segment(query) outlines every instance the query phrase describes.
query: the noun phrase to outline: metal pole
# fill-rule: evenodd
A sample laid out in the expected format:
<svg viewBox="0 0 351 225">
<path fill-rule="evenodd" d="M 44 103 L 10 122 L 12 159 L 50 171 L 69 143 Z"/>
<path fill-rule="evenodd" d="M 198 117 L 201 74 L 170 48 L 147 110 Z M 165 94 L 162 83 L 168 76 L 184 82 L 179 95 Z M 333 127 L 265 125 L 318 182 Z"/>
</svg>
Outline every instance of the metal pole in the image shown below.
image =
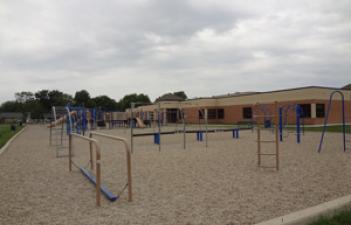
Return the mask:
<svg viewBox="0 0 351 225">
<path fill-rule="evenodd" d="M 185 118 L 185 114 L 183 109 L 182 111 L 183 126 L 183 148 L 186 149 L 186 129 Z"/>
<path fill-rule="evenodd" d="M 158 131 L 159 143 L 158 147 L 159 145 L 159 151 L 161 151 L 161 129 L 160 118 L 161 120 L 160 115 L 161 115 L 160 112 L 160 101 L 158 104 Z"/>
<path fill-rule="evenodd" d="M 281 106 L 279 109 L 279 128 L 280 140 L 282 143 L 283 139 L 283 117 L 282 119 L 283 110 Z"/>
<path fill-rule="evenodd" d="M 72 136 L 73 135 L 69 134 L 69 171 L 72 171 Z"/>
<path fill-rule="evenodd" d="M 300 119 L 301 109 L 299 105 L 296 105 L 296 110 L 295 108 L 296 112 L 296 131 L 297 143 L 300 143 L 301 139 L 300 141 L 300 133 L 301 135 L 300 126 Z"/>
<path fill-rule="evenodd" d="M 345 107 L 344 100 L 344 96 L 342 93 L 342 115 L 343 131 L 343 143 L 344 153 L 346 150 L 346 133 L 345 118 Z"/>
<path fill-rule="evenodd" d="M 275 113 L 274 111 L 275 119 L 275 137 L 276 153 L 276 169 L 278 172 L 279 168 L 279 141 L 278 134 L 279 136 L 278 131 L 278 116 L 276 115 L 278 112 L 278 102 L 275 102 Z"/>
<path fill-rule="evenodd" d="M 208 110 L 206 107 L 205 112 L 205 132 L 206 136 L 205 145 L 207 149 L 208 146 Z"/>
<path fill-rule="evenodd" d="M 136 104 L 132 102 L 131 104 L 131 108 L 130 123 L 130 128 L 131 140 L 130 138 L 131 142 L 130 144 L 131 148 L 131 152 L 134 153 L 133 138 L 133 120 L 134 120 L 133 116 L 133 112 L 135 105 Z"/>
</svg>

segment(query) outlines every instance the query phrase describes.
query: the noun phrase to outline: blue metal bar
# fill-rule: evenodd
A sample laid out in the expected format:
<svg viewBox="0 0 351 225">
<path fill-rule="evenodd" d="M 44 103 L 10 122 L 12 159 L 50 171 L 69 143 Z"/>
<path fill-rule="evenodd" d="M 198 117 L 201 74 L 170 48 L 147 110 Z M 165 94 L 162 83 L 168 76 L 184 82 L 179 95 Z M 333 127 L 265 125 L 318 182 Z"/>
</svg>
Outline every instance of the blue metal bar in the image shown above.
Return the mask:
<svg viewBox="0 0 351 225">
<path fill-rule="evenodd" d="M 108 200 L 112 201 L 112 202 L 117 200 L 119 197 L 118 195 L 114 195 L 111 191 L 108 190 L 106 186 L 102 185 L 101 185 L 100 189 L 101 191 Z M 80 169 L 82 173 L 89 181 L 95 185 L 96 185 L 96 177 L 92 174 L 86 169 L 82 167 L 80 167 Z"/>
<path fill-rule="evenodd" d="M 282 116 L 283 112 L 283 108 L 281 106 L 279 109 L 279 128 L 280 142 L 284 141 L 283 140 L 283 114 Z"/>
<path fill-rule="evenodd" d="M 324 139 L 324 137 L 326 130 L 329 116 L 332 106 L 332 101 L 333 97 L 336 93 L 340 94 L 342 102 L 342 120 L 343 126 L 342 124 L 343 130 L 343 143 L 344 153 L 346 150 L 346 136 L 345 117 L 345 113 L 344 98 L 344 94 L 340 91 L 333 91 L 330 95 L 328 107 L 327 113 L 325 117 L 323 129 L 321 139 L 319 144 L 318 151 L 320 153 Z"/>
<path fill-rule="evenodd" d="M 300 143 L 301 141 L 301 139 L 300 134 L 301 136 L 300 121 L 301 109 L 300 105 L 296 105 L 295 109 L 296 115 L 296 133 L 297 143 Z"/>
</svg>

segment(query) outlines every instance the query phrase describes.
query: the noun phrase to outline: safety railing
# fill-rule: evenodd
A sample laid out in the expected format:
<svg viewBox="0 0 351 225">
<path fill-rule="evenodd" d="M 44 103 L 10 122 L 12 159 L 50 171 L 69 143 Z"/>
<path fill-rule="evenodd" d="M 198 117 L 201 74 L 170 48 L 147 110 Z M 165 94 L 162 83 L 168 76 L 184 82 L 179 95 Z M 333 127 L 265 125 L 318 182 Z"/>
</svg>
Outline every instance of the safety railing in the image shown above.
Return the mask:
<svg viewBox="0 0 351 225">
<path fill-rule="evenodd" d="M 117 141 L 121 142 L 124 144 L 124 148 L 126 153 L 127 167 L 127 177 L 128 195 L 128 201 L 131 202 L 132 200 L 132 183 L 131 164 L 131 150 L 129 145 L 127 139 L 116 136 L 111 135 L 102 133 L 94 132 L 90 132 L 89 137 L 92 138 L 95 136 L 101 137 Z M 90 145 L 90 161 L 91 169 L 95 169 L 93 167 L 93 157 L 92 142 Z"/>
</svg>

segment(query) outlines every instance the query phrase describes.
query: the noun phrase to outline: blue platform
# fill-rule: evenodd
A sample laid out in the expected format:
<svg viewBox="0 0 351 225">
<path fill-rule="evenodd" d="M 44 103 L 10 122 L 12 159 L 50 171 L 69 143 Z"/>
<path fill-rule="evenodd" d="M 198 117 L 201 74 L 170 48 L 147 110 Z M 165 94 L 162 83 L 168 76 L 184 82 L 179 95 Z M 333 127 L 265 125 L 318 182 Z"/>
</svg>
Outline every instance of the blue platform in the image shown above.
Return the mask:
<svg viewBox="0 0 351 225">
<path fill-rule="evenodd" d="M 100 189 L 102 193 L 103 193 L 108 200 L 112 201 L 112 202 L 117 200 L 120 197 L 116 195 L 115 195 L 107 189 L 107 187 L 103 185 L 101 185 Z M 96 177 L 92 174 L 86 169 L 82 167 L 80 167 L 80 169 L 83 175 L 89 179 L 89 181 L 95 185 L 96 185 Z"/>
</svg>

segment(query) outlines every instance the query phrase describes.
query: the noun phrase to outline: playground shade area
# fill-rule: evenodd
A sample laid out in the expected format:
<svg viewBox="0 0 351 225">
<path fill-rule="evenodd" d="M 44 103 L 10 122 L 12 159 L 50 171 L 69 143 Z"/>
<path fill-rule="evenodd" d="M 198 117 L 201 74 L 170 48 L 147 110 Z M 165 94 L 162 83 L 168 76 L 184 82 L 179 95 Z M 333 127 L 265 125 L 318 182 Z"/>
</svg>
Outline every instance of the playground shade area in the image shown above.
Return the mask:
<svg viewBox="0 0 351 225">
<path fill-rule="evenodd" d="M 296 144 L 295 136 L 291 134 L 281 146 L 281 156 L 280 160 L 281 166 L 279 172 L 267 169 L 257 168 L 256 141 L 256 134 L 250 130 L 242 131 L 239 139 L 232 139 L 231 132 L 209 133 L 208 149 L 204 142 L 196 142 L 195 134 L 187 134 L 187 150 L 183 149 L 182 134 L 166 135 L 161 137 L 162 151 L 158 152 L 158 146 L 153 144 L 153 136 L 146 136 L 135 138 L 132 159 L 133 189 L 133 202 L 128 202 L 126 193 L 122 194 L 120 199 L 115 202 L 110 202 L 103 197 L 102 208 L 95 207 L 95 188 L 75 167 L 72 173 L 68 173 L 68 158 L 56 158 L 55 150 L 49 146 L 47 129 L 43 126 L 29 126 L 0 157 L 0 224 L 12 225 L 27 224 L 51 224 L 70 225 L 85 224 L 187 224 L 191 225 L 210 224 L 253 224 L 340 197 L 351 193 L 351 173 L 350 152 L 343 153 L 342 149 L 341 134 L 327 133 L 321 155 L 316 152 L 321 133 L 316 132 L 306 133 L 302 138 L 302 144 Z M 117 193 L 124 186 L 126 179 L 126 157 L 122 144 L 116 144 L 111 141 L 101 139 L 102 153 L 102 181 L 112 192 Z M 74 159 L 77 164 L 86 166 L 89 154 L 88 144 L 76 139 L 73 144 L 74 148 Z M 128 137 L 129 129 L 101 130 L 105 133 Z M 264 139 L 273 138 L 272 131 L 263 131 Z M 268 156 L 262 159 L 262 164 L 273 165 Z M 273 145 L 265 144 L 261 151 L 273 149 Z M 136 133 L 152 131 L 152 129 L 138 129 Z"/>
</svg>

